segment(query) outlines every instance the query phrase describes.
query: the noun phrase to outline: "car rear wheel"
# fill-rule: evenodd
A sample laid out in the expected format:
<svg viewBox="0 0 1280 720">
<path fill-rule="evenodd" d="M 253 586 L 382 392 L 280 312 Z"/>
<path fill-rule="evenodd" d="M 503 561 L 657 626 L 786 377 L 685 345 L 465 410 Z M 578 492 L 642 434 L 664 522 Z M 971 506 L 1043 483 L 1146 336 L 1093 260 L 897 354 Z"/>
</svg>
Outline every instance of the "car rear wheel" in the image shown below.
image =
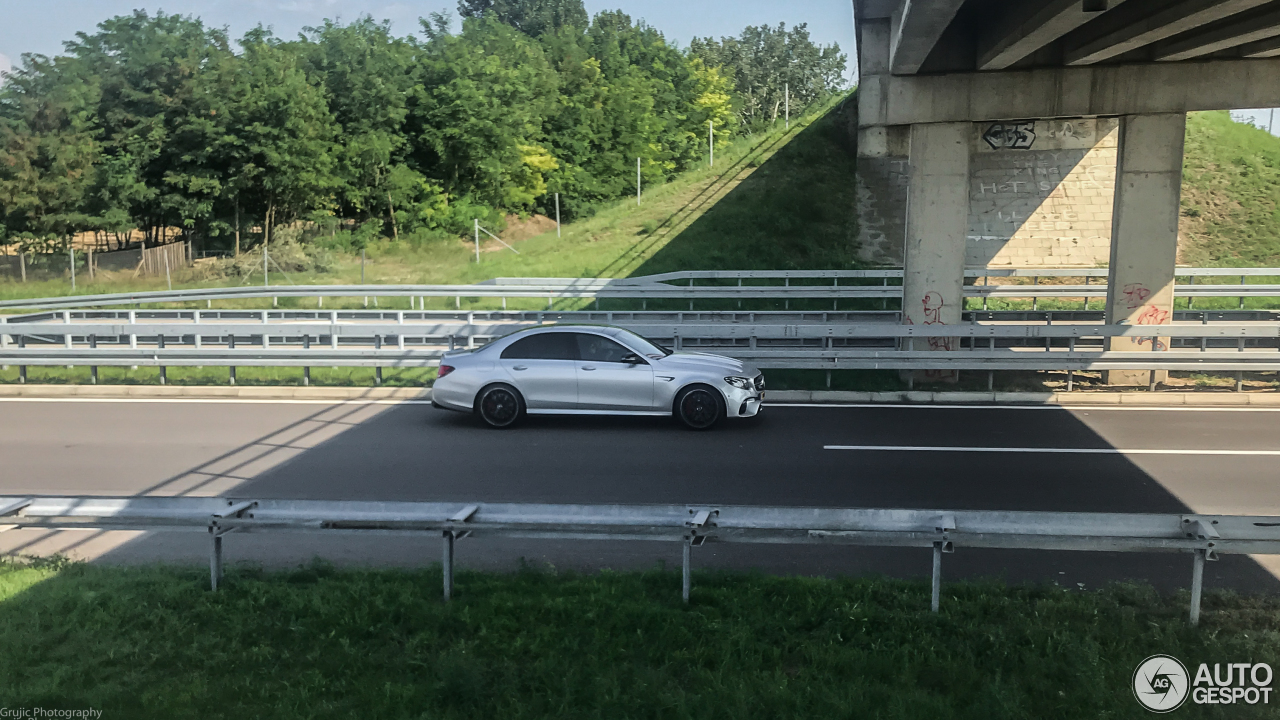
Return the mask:
<svg viewBox="0 0 1280 720">
<path fill-rule="evenodd" d="M 499 429 L 509 427 L 515 424 L 524 411 L 523 401 L 519 393 L 513 387 L 503 384 L 497 384 L 486 387 L 478 394 L 475 406 L 475 412 L 488 426 Z"/>
<path fill-rule="evenodd" d="M 724 401 L 719 392 L 709 386 L 692 386 L 681 391 L 675 403 L 675 416 L 690 429 L 705 430 L 717 424 L 725 415 Z"/>
</svg>

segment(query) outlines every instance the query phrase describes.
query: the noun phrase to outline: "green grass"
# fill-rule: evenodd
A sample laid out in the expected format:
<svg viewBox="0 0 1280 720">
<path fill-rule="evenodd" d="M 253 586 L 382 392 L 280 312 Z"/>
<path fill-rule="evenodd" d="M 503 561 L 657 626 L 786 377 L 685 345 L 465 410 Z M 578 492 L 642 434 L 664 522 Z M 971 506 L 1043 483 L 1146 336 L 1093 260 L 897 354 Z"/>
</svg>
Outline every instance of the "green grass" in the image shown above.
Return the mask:
<svg viewBox="0 0 1280 720">
<path fill-rule="evenodd" d="M 1138 662 L 1155 653 L 1172 654 L 1185 662 L 1280 662 L 1280 600 L 1209 592 L 1200 629 L 1186 626 L 1186 593 L 1168 599 L 1143 586 L 1119 586 L 1088 592 L 1049 585 L 1010 587 L 991 582 L 947 583 L 941 614 L 930 614 L 925 583 L 878 579 L 819 579 L 697 572 L 690 606 L 680 604 L 678 574 L 664 571 L 580 575 L 527 571 L 506 575 L 460 572 L 454 603 L 441 603 L 439 570 L 336 570 L 322 563 L 282 573 L 233 568 L 219 593 L 208 592 L 206 572 L 197 568 L 0 565 L 0 707 L 97 708 L 108 718 L 527 718 L 976 718 L 1148 718 L 1131 695 L 1130 678 Z M 1187 705 L 1179 717 L 1275 717 L 1274 712 L 1235 706 L 1207 709 Z"/>
<path fill-rule="evenodd" d="M 1280 139 L 1262 130 L 1232 121 L 1226 111 L 1189 114 L 1183 178 L 1180 261 L 1186 264 L 1200 266 L 1252 266 L 1273 267 L 1280 264 Z"/>
</svg>

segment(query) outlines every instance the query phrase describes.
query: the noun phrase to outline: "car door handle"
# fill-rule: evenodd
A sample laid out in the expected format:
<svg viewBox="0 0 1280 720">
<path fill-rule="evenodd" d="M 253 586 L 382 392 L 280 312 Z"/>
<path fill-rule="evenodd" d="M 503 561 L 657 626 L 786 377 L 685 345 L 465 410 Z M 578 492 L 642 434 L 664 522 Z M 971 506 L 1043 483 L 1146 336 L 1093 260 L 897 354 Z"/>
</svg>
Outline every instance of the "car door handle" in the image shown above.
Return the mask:
<svg viewBox="0 0 1280 720">
<path fill-rule="evenodd" d="M 596 367 L 592 366 L 582 366 L 581 370 L 588 371 L 592 371 L 596 370 Z"/>
<path fill-rule="evenodd" d="M 520 371 L 527 370 L 527 366 L 519 365 L 518 366 L 514 366 L 512 369 L 516 371 Z"/>
</svg>

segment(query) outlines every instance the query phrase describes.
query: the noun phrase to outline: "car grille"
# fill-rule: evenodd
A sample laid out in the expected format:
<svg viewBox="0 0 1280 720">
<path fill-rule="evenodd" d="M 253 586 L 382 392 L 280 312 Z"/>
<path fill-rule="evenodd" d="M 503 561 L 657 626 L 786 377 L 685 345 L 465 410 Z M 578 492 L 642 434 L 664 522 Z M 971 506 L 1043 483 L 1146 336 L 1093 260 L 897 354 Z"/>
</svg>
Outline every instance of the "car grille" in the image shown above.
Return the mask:
<svg viewBox="0 0 1280 720">
<path fill-rule="evenodd" d="M 754 380 L 754 386 L 756 391 L 760 392 L 764 391 L 765 387 L 765 381 L 763 375 L 758 375 Z"/>
</svg>

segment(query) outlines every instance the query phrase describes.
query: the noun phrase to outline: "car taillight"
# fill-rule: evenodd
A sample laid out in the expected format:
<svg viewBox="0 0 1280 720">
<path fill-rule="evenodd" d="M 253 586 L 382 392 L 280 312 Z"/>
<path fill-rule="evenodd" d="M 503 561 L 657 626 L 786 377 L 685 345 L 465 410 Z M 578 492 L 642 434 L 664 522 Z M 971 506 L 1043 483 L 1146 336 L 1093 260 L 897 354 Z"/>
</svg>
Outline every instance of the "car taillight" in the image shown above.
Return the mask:
<svg viewBox="0 0 1280 720">
<path fill-rule="evenodd" d="M 456 369 L 452 366 L 442 364 L 439 368 L 438 374 L 437 378 L 442 378 L 454 371 Z"/>
</svg>

